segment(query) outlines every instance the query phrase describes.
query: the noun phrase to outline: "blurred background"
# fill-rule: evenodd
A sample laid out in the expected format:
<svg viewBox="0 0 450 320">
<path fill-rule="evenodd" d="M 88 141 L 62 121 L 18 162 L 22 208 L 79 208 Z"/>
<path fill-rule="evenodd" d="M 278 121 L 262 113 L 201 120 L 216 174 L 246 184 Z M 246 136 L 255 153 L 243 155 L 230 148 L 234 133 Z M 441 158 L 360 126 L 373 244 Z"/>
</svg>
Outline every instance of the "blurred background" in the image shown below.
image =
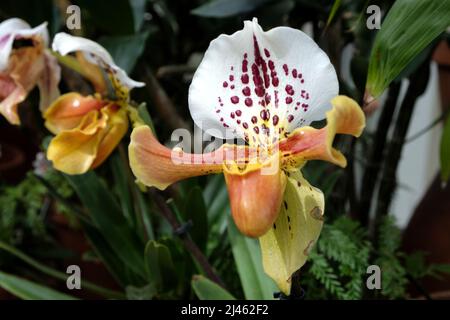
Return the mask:
<svg viewBox="0 0 450 320">
<path fill-rule="evenodd" d="M 341 93 L 352 97 L 365 107 L 368 124 L 361 141 L 341 138 L 336 142 L 349 160 L 349 168 L 341 169 L 326 163 L 309 163 L 304 172 L 309 181 L 325 193 L 327 206 L 325 226 L 315 252 L 300 273 L 300 285 L 307 299 L 416 298 L 450 298 L 450 188 L 443 173 L 450 165 L 450 129 L 448 113 L 450 102 L 450 37 L 448 31 L 439 34 L 416 55 L 375 102 L 366 105 L 364 98 L 371 54 L 378 30 L 367 28 L 368 5 L 378 5 L 383 20 L 395 1 L 271 0 L 194 0 L 39 1 L 3 0 L 0 5 L 0 20 L 18 16 L 34 26 L 47 21 L 51 38 L 60 30 L 92 39 L 103 45 L 132 78 L 146 83 L 146 87 L 132 91 L 132 100 L 147 103 L 139 111 L 153 123 L 160 142 L 168 142 L 173 129 L 180 128 L 194 129 L 187 105 L 188 88 L 193 75 L 210 41 L 222 33 L 229 34 L 242 29 L 244 20 L 256 17 L 264 30 L 284 25 L 300 29 L 310 35 L 329 56 L 338 73 Z M 181 223 L 191 222 L 190 235 L 219 276 L 226 289 L 237 298 L 272 298 L 277 289 L 263 274 L 257 242 L 242 237 L 230 223 L 226 189 L 221 176 L 195 178 L 178 184 L 174 189 L 156 196 L 139 196 L 120 160 L 126 156 L 127 137 L 109 161 L 84 180 L 100 186 L 105 182 L 110 186 L 112 201 L 118 202 L 118 216 L 107 223 L 126 220 L 127 232 L 138 235 L 137 246 L 153 274 L 141 276 L 138 271 L 128 267 L 109 238 L 117 235 L 104 233 L 105 226 L 85 224 L 74 211 L 80 210 L 82 215 L 107 214 L 104 208 L 91 208 L 79 192 L 80 184 L 53 170 L 43 155 L 49 138 L 38 110 L 39 95 L 36 89 L 20 107 L 22 126 L 15 127 L 0 119 L 0 268 L 0 298 L 11 299 L 38 296 L 42 286 L 82 298 L 174 299 L 203 297 L 195 276 L 204 272 L 159 212 L 158 197 L 162 197 Z M 80 265 L 87 280 L 101 287 L 71 291 L 64 286 L 65 271 L 68 264 Z M 79 75 L 63 66 L 61 92 L 78 91 L 88 95 L 91 89 Z M 366 269 L 369 264 L 379 264 L 383 272 L 382 290 L 370 293 L 365 289 Z M 70 4 L 80 6 L 81 29 L 67 30 L 67 8 Z M 15 282 L 4 274 L 18 276 L 37 285 L 36 292 L 22 293 L 11 289 Z M 405 6 L 402 13 L 422 4 L 417 0 Z M 411 11 L 419 22 L 430 18 Z M 130 200 L 124 203 L 124 191 Z"/>
</svg>

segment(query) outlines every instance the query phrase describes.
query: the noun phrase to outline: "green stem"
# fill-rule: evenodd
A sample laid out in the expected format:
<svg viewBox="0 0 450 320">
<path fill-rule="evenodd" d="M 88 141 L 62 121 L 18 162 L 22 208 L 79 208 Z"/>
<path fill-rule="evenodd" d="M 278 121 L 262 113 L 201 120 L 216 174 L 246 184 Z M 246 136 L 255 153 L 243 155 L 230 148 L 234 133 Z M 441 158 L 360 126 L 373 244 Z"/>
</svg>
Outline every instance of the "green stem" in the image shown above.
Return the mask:
<svg viewBox="0 0 450 320">
<path fill-rule="evenodd" d="M 0 242 L 0 248 L 15 256 L 43 273 L 60 280 L 66 281 L 68 276 L 67 274 L 60 272 L 49 267 L 35 260 L 22 252 L 11 246 L 1 241 Z M 82 287 L 83 287 L 90 291 L 98 294 L 104 297 L 114 299 L 124 299 L 125 295 L 119 292 L 101 287 L 88 281 L 82 280 Z"/>
</svg>

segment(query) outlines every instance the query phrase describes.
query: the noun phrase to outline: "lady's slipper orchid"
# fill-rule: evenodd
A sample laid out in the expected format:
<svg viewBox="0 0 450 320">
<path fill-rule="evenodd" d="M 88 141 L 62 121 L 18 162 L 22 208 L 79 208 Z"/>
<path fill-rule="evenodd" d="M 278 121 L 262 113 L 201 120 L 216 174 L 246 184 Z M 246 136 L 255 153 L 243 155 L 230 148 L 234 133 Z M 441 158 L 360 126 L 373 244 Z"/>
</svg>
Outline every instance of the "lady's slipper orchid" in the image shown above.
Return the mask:
<svg viewBox="0 0 450 320">
<path fill-rule="evenodd" d="M 88 71 L 95 88 L 100 91 L 93 96 L 83 96 L 74 92 L 63 95 L 53 102 L 44 114 L 46 127 L 56 135 L 49 145 L 47 152 L 47 158 L 52 161 L 55 168 L 69 174 L 81 174 L 100 165 L 112 152 L 128 130 L 128 122 L 127 109 L 130 89 L 145 85 L 129 78 L 123 70 L 118 67 L 105 49 L 93 41 L 79 37 L 75 37 L 64 33 L 60 33 L 55 36 L 53 44 L 53 50 L 65 55 L 72 52 L 76 53 Z M 108 99 L 99 93 L 105 94 L 106 83 L 101 79 L 102 71 L 108 76 L 114 89 L 114 99 Z"/>
<path fill-rule="evenodd" d="M 0 24 L 0 113 L 12 124 L 20 124 L 20 120 L 18 114 L 18 104 L 24 101 L 30 91 L 38 84 L 40 91 L 40 108 L 42 112 L 49 106 L 50 102 L 59 96 L 58 84 L 60 79 L 60 69 L 55 59 L 46 49 L 48 42 L 47 22 L 32 29 L 24 20 L 13 18 L 5 21 Z"/>
<path fill-rule="evenodd" d="M 245 139 L 247 146 L 241 146 L 226 144 L 214 152 L 202 154 L 187 154 L 180 150 L 170 150 L 159 143 L 148 126 L 138 126 L 133 131 L 129 148 L 130 165 L 135 175 L 142 184 L 162 189 L 181 179 L 206 174 L 224 172 L 234 220 L 241 232 L 250 237 L 259 237 L 262 250 L 264 270 L 276 281 L 283 293 L 289 294 L 291 275 L 302 266 L 319 235 L 323 223 L 324 201 L 321 191 L 311 186 L 303 177 L 299 169 L 309 160 L 325 160 L 344 167 L 347 163 L 345 157 L 331 145 L 336 134 L 360 135 L 365 125 L 364 115 L 357 103 L 348 97 L 338 95 L 338 83 L 335 71 L 325 53 L 303 32 L 287 27 L 280 27 L 264 32 L 255 20 L 244 22 L 244 29 L 230 36 L 222 35 L 212 41 L 193 79 L 189 92 L 189 105 L 191 114 L 196 124 L 219 138 L 232 137 Z M 319 130 L 308 126 L 312 121 L 327 118 L 327 125 Z"/>
</svg>

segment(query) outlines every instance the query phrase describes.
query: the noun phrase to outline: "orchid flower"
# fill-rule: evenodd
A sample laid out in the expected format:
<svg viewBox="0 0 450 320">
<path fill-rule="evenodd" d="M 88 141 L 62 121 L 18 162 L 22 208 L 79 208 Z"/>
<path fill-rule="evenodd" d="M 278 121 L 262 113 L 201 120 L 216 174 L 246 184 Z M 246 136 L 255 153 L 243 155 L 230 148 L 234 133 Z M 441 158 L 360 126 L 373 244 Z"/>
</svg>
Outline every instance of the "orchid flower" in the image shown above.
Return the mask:
<svg viewBox="0 0 450 320">
<path fill-rule="evenodd" d="M 129 148 L 130 165 L 134 174 L 141 183 L 163 190 L 171 184 L 189 177 L 223 172 L 228 190 L 232 215 L 239 230 L 247 236 L 259 238 L 265 272 L 274 279 L 284 293 L 289 295 L 291 284 L 291 275 L 302 266 L 318 237 L 323 223 L 324 199 L 322 192 L 308 183 L 303 177 L 300 170 L 308 160 L 325 160 L 342 167 L 346 166 L 346 158 L 331 145 L 336 134 L 359 136 L 365 125 L 364 115 L 357 103 L 348 97 L 338 95 L 338 82 L 336 73 L 327 56 L 314 41 L 301 31 L 287 27 L 280 27 L 264 32 L 255 19 L 244 22 L 244 29 L 231 35 L 222 35 L 212 41 L 194 76 L 189 91 L 189 107 L 193 120 L 198 126 L 219 138 L 240 138 L 246 141 L 245 147 L 226 143 L 212 153 L 190 154 L 178 149 L 171 150 L 159 143 L 148 126 L 143 125 L 135 127 L 132 133 Z M 327 125 L 319 130 L 309 126 L 312 121 L 327 119 Z"/>
<path fill-rule="evenodd" d="M 11 124 L 19 125 L 20 121 L 18 114 L 18 104 L 24 101 L 30 91 L 38 84 L 40 91 L 40 108 L 42 112 L 53 100 L 59 96 L 58 84 L 60 79 L 60 69 L 55 59 L 46 49 L 48 45 L 48 39 L 47 22 L 43 23 L 35 28 L 31 28 L 29 24 L 22 20 L 17 18 L 12 18 L 4 21 L 0 25 L 0 112 Z"/>
<path fill-rule="evenodd" d="M 46 126 L 55 136 L 50 143 L 47 152 L 47 158 L 52 161 L 55 168 L 69 174 L 81 174 L 100 165 L 112 152 L 128 130 L 128 123 L 127 108 L 129 100 L 129 91 L 135 87 L 142 87 L 143 83 L 134 81 L 127 76 L 126 72 L 117 66 L 110 55 L 102 46 L 91 40 L 59 32 L 55 37 L 52 45 L 53 50 L 64 56 L 70 53 L 75 52 L 85 76 L 91 81 L 97 93 L 93 96 L 83 96 L 78 93 L 72 92 L 63 95 L 53 102 L 44 114 Z M 108 77 L 114 90 L 114 97 L 109 99 L 106 95 L 108 85 L 104 79 L 103 73 Z"/>
</svg>

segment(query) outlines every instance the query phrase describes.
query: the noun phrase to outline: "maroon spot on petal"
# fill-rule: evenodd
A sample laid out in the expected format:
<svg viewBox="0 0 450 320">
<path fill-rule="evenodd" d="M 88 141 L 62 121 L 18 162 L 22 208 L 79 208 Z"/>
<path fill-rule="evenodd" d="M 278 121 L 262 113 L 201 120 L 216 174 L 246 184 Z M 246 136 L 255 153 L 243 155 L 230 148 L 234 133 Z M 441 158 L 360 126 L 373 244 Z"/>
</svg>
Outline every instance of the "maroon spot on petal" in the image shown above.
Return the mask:
<svg viewBox="0 0 450 320">
<path fill-rule="evenodd" d="M 292 86 L 290 85 L 286 85 L 285 89 L 286 93 L 290 95 L 294 95 L 294 91 Z"/>
<path fill-rule="evenodd" d="M 248 129 L 248 125 L 245 121 L 242 125 L 245 129 Z"/>
<path fill-rule="evenodd" d="M 225 88 L 228 87 L 228 84 L 225 80 L 223 83 L 223 87 Z"/>
<path fill-rule="evenodd" d="M 236 120 L 237 124 L 240 124 L 241 122 L 242 121 L 238 119 Z"/>
<path fill-rule="evenodd" d="M 235 113 L 233 112 L 231 112 L 230 116 L 233 120 L 235 117 Z"/>
<path fill-rule="evenodd" d="M 270 61 L 269 59 L 268 64 L 269 69 L 273 71 L 275 67 L 274 63 L 271 59 Z"/>
<path fill-rule="evenodd" d="M 260 112 L 260 116 L 262 120 L 266 121 L 270 118 L 270 114 L 268 110 L 263 110 Z"/>
<path fill-rule="evenodd" d="M 265 91 L 263 87 L 259 86 L 255 88 L 255 94 L 259 97 L 265 96 L 264 95 Z"/>
<path fill-rule="evenodd" d="M 251 92 L 250 88 L 249 87 L 245 87 L 242 89 L 242 93 L 246 96 L 250 96 Z"/>
<path fill-rule="evenodd" d="M 273 122 L 273 125 L 276 126 L 277 125 L 279 121 L 279 117 L 276 115 L 272 118 Z"/>
<path fill-rule="evenodd" d="M 283 66 L 282 66 L 286 76 L 287 75 L 288 75 L 289 70 L 287 64 L 283 64 Z"/>
<path fill-rule="evenodd" d="M 292 97 L 286 97 L 285 100 L 286 103 L 288 104 L 292 103 L 293 100 Z"/>
<path fill-rule="evenodd" d="M 255 124 L 257 123 L 257 117 L 255 116 L 254 115 L 251 119 L 252 123 Z"/>
<path fill-rule="evenodd" d="M 299 81 L 303 84 L 304 83 L 304 79 L 302 79 Z"/>
<path fill-rule="evenodd" d="M 218 109 L 217 108 L 216 113 L 220 113 L 220 109 Z"/>
<path fill-rule="evenodd" d="M 266 56 L 266 57 L 270 57 L 270 53 L 265 47 L 264 52 Z"/>
<path fill-rule="evenodd" d="M 249 78 L 248 74 L 243 74 L 241 77 L 241 82 L 244 84 L 248 84 L 249 80 Z"/>
<path fill-rule="evenodd" d="M 247 107 L 251 107 L 253 104 L 253 102 L 251 98 L 246 98 L 245 100 L 245 104 Z"/>
<path fill-rule="evenodd" d="M 272 80 L 272 84 L 275 88 L 276 87 L 279 85 L 279 81 L 278 77 L 273 77 Z"/>
<path fill-rule="evenodd" d="M 235 76 L 231 75 L 230 74 L 229 79 L 231 82 L 234 81 L 234 77 Z"/>
<path fill-rule="evenodd" d="M 235 87 L 236 86 L 232 85 L 231 84 L 230 89 L 234 89 Z"/>
<path fill-rule="evenodd" d="M 222 118 L 220 118 L 220 121 L 223 122 L 225 120 Z"/>
<path fill-rule="evenodd" d="M 253 129 L 255 133 L 259 134 L 259 129 L 256 125 Z"/>
<path fill-rule="evenodd" d="M 292 75 L 295 79 L 297 76 L 297 69 L 294 68 L 292 71 Z"/>
<path fill-rule="evenodd" d="M 230 99 L 233 104 L 235 104 L 239 103 L 239 97 L 235 96 L 232 96 Z"/>
<path fill-rule="evenodd" d="M 289 115 L 287 118 L 287 119 L 289 123 L 293 121 L 294 117 L 293 115 Z"/>
<path fill-rule="evenodd" d="M 267 93 L 265 95 L 265 102 L 267 106 L 269 104 L 271 100 L 271 96 Z"/>
<path fill-rule="evenodd" d="M 235 112 L 238 117 L 240 117 L 242 115 L 242 111 L 240 110 L 236 110 L 236 112 Z"/>
</svg>

